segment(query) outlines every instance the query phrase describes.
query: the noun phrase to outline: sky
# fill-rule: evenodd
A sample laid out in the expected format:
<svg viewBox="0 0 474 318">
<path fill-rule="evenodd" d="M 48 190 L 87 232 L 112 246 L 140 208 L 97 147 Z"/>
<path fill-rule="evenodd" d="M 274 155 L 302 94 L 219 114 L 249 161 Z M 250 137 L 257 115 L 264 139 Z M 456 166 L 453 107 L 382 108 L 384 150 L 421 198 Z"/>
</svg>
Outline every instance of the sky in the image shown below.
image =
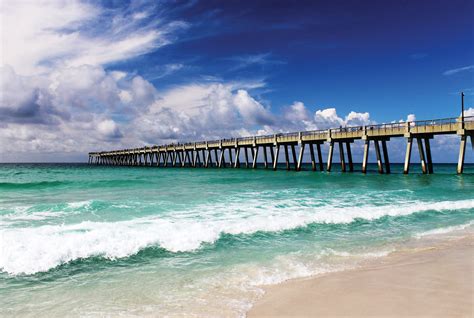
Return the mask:
<svg viewBox="0 0 474 318">
<path fill-rule="evenodd" d="M 0 3 L 0 162 L 85 162 L 88 152 L 164 144 L 180 141 L 193 141 L 377 123 L 452 117 L 460 116 L 460 91 L 465 93 L 466 115 L 474 115 L 474 3 L 470 0 L 420 1 L 225 1 L 21 1 L 5 0 Z M 435 137 L 433 148 L 434 162 L 456 161 L 459 136 Z M 390 141 L 389 150 L 395 161 L 403 160 L 404 140 Z M 359 144 L 355 150 L 355 156 L 362 150 Z"/>
</svg>

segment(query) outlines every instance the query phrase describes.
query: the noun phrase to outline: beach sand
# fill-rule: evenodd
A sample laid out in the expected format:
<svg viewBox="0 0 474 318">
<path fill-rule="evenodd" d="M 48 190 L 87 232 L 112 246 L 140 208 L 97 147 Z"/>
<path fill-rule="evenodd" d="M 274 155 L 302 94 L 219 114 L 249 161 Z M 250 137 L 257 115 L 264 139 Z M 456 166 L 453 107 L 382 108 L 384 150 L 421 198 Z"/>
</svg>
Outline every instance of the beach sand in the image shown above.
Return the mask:
<svg viewBox="0 0 474 318">
<path fill-rule="evenodd" d="M 261 317 L 474 317 L 474 235 L 463 238 L 444 242 L 433 247 L 417 248 L 394 253 L 389 256 L 367 264 L 357 269 L 301 280 L 290 281 L 265 288 L 266 293 L 253 307 L 248 313 L 248 318 Z"/>
</svg>

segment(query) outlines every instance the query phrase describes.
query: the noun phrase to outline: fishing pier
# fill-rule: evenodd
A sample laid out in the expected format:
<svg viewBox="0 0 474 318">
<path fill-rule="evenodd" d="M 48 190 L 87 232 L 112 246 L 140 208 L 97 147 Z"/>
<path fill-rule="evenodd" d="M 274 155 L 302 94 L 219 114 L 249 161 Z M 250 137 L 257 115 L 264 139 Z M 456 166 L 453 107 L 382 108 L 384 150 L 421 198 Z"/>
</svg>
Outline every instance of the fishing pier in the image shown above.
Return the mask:
<svg viewBox="0 0 474 318">
<path fill-rule="evenodd" d="M 372 144 L 375 151 L 378 169 L 378 173 L 390 173 L 390 165 L 388 149 L 388 142 L 393 138 L 406 138 L 406 150 L 404 164 L 404 174 L 409 172 L 413 143 L 416 141 L 420 158 L 421 168 L 424 174 L 433 174 L 433 165 L 430 144 L 430 140 L 436 135 L 454 134 L 459 136 L 460 142 L 457 170 L 459 174 L 463 173 L 466 144 L 469 137 L 474 150 L 474 116 L 452 118 L 361 126 L 343 127 L 323 130 L 307 131 L 269 135 L 172 144 L 111 151 L 95 152 L 89 153 L 89 164 L 101 165 L 124 166 L 185 167 L 223 168 L 227 167 L 238 168 L 242 166 L 249 168 L 257 168 L 257 162 L 259 153 L 263 154 L 263 167 L 277 170 L 281 150 L 283 150 L 287 171 L 293 168 L 297 171 L 301 170 L 305 151 L 309 151 L 313 171 L 331 171 L 333 164 L 334 147 L 338 147 L 340 163 L 342 172 L 351 172 L 355 169 L 350 145 L 356 140 L 364 140 L 364 149 L 362 161 L 362 172 L 366 174 L 369 151 Z M 329 147 L 327 162 L 323 162 L 321 149 L 327 143 Z"/>
</svg>

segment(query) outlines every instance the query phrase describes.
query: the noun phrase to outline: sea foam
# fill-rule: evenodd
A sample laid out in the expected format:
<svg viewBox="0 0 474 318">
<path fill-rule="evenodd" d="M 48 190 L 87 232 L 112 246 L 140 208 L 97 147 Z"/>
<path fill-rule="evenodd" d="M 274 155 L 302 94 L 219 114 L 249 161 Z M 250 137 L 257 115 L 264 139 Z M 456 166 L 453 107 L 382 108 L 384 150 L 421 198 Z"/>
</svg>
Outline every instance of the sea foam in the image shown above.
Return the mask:
<svg viewBox="0 0 474 318">
<path fill-rule="evenodd" d="M 292 229 L 314 223 L 349 223 L 357 219 L 374 220 L 384 216 L 397 216 L 432 210 L 438 211 L 468 209 L 474 208 L 474 200 L 431 202 L 415 202 L 393 205 L 349 207 L 313 206 L 294 200 L 283 200 L 270 204 L 256 200 L 245 203 L 237 202 L 220 205 L 200 206 L 193 208 L 193 211 L 179 211 L 166 215 L 139 218 L 117 222 L 95 222 L 87 221 L 70 225 L 47 225 L 36 227 L 2 227 L 0 231 L 1 241 L 0 269 L 13 275 L 22 274 L 31 274 L 47 271 L 62 264 L 75 260 L 96 256 L 113 259 L 131 256 L 143 249 L 152 246 L 158 246 L 172 252 L 180 252 L 196 250 L 204 243 L 213 243 L 223 234 L 250 234 L 259 231 L 273 232 Z"/>
</svg>

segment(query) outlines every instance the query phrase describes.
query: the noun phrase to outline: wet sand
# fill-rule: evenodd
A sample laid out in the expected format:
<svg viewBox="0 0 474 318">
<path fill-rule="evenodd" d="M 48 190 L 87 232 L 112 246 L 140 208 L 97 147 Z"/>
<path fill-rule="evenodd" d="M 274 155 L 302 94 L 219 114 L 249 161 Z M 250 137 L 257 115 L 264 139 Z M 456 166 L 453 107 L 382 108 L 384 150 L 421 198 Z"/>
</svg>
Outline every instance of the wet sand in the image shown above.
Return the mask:
<svg viewBox="0 0 474 318">
<path fill-rule="evenodd" d="M 302 280 L 290 281 L 265 288 L 266 294 L 253 307 L 248 313 L 247 317 L 410 317 L 474 317 L 474 236 L 471 235 L 462 239 L 445 242 L 435 247 L 418 248 L 396 253 L 375 262 L 368 263 L 360 268 Z"/>
</svg>

